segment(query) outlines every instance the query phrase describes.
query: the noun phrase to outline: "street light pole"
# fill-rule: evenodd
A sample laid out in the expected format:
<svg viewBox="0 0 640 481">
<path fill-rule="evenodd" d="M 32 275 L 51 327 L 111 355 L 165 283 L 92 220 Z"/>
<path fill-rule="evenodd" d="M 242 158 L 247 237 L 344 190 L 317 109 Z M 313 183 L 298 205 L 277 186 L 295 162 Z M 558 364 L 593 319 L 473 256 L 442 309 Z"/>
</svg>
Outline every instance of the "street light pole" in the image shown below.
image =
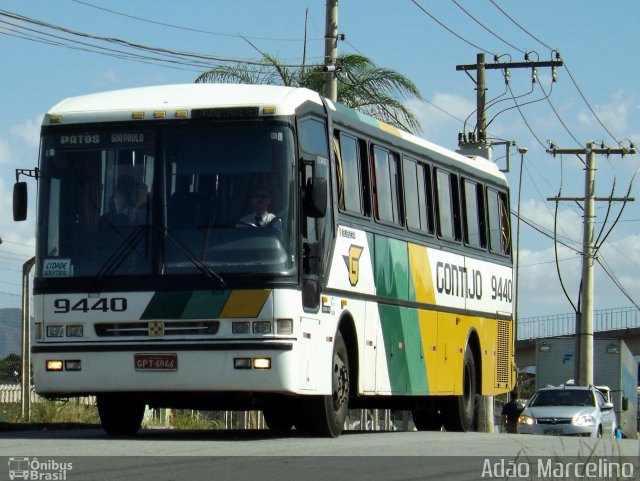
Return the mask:
<svg viewBox="0 0 640 481">
<path fill-rule="evenodd" d="M 519 257 L 521 244 L 520 243 L 520 218 L 521 200 L 522 180 L 523 174 L 524 156 L 528 150 L 526 147 L 522 147 L 517 150 L 521 155 L 518 189 L 517 210 L 517 221 L 516 242 L 517 246 L 516 255 L 516 272 L 514 317 L 514 339 L 517 339 L 517 329 L 519 318 L 519 276 L 520 264 Z"/>
<path fill-rule="evenodd" d="M 31 269 L 35 263 L 35 257 L 33 257 L 23 264 L 22 293 L 22 362 L 21 391 L 21 412 L 22 418 L 28 421 L 30 417 L 31 368 L 30 363 L 30 301 L 29 274 Z"/>
</svg>

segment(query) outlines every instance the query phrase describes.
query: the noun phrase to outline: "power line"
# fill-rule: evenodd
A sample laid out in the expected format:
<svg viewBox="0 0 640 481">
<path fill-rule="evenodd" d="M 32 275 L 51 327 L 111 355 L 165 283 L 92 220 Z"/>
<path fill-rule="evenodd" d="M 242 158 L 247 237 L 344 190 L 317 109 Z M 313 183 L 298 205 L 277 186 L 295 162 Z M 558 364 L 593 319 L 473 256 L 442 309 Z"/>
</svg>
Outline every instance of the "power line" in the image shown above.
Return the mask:
<svg viewBox="0 0 640 481">
<path fill-rule="evenodd" d="M 256 37 L 238 34 L 233 34 L 217 32 L 172 24 L 153 20 L 117 11 L 79 0 L 71 0 L 72 2 L 120 16 L 144 22 L 174 29 L 221 37 L 243 39 L 270 41 L 289 42 L 303 42 L 303 39 L 295 38 Z M 311 39 L 314 40 L 321 40 L 319 39 Z"/>
<path fill-rule="evenodd" d="M 543 92 L 545 94 L 545 98 L 556 117 L 569 135 L 576 143 L 576 144 L 580 145 L 580 141 L 576 138 L 564 121 L 560 116 L 557 110 L 553 104 L 550 99 L 551 91 L 548 96 L 541 83 L 538 83 L 540 88 Z M 553 81 L 550 88 L 553 89 Z M 584 161 L 583 162 L 584 165 Z"/>
<path fill-rule="evenodd" d="M 512 44 L 497 34 L 487 27 L 477 19 L 468 11 L 463 7 L 455 0 L 451 0 L 453 3 L 478 25 L 490 34 L 510 47 L 524 54 L 526 53 L 525 51 Z"/>
<path fill-rule="evenodd" d="M 619 145 L 621 144 L 620 140 L 615 137 L 604 124 L 599 117 L 584 95 L 582 91 L 578 85 L 565 62 L 565 68 L 573 84 L 590 111 L 597 121 L 609 136 Z"/>
<path fill-rule="evenodd" d="M 463 37 L 454 31 L 439 20 L 429 12 L 415 0 L 410 0 L 413 4 L 417 6 L 420 10 L 428 16 L 439 25 L 453 35 L 464 42 L 478 50 L 489 54 L 494 55 L 494 53 L 484 49 Z"/>
<path fill-rule="evenodd" d="M 553 234 L 548 232 L 545 228 L 539 225 L 532 220 L 520 214 L 520 220 L 539 233 L 552 240 L 577 253 L 581 253 L 581 251 L 564 242 L 558 240 L 554 238 Z M 518 218 L 517 213 L 512 210 L 511 213 L 514 217 Z"/>
<path fill-rule="evenodd" d="M 592 114 L 600 125 L 605 131 L 619 146 L 621 142 L 614 136 L 604 124 L 586 98 L 573 76 L 565 60 L 565 64 L 564 66 L 574 86 Z M 525 33 L 537 42 L 552 52 L 557 52 L 557 50 L 553 48 L 527 30 L 496 3 L 495 0 L 489 0 L 494 6 L 497 9 L 508 19 L 515 25 Z"/>
<path fill-rule="evenodd" d="M 1 34 L 51 46 L 55 46 L 80 51 L 109 56 L 109 57 L 135 61 L 147 64 L 153 64 L 153 62 L 160 62 L 194 66 L 193 62 L 188 63 L 183 61 L 158 58 L 135 54 L 111 48 L 101 47 L 101 46 L 79 41 L 69 38 L 62 37 L 17 25 L 4 21 L 0 21 L 0 24 L 15 26 L 16 28 L 34 32 L 34 33 L 19 33 L 18 31 L 4 27 L 5 32 L 0 31 Z M 182 68 L 175 65 L 161 65 L 163 67 L 194 71 L 196 70 Z M 46 37 L 61 39 L 64 42 L 48 40 Z M 44 36 L 40 37 L 34 34 L 35 33 Z M 201 63 L 200 68 L 206 68 Z M 7 31 L 16 33 L 5 33 Z"/>
<path fill-rule="evenodd" d="M 10 12 L 4 10 L 0 10 L 0 15 L 15 20 L 65 33 L 66 34 L 105 42 L 123 47 L 167 56 L 168 60 L 159 60 L 170 62 L 184 61 L 188 58 L 190 62 L 200 62 L 195 65 L 202 65 L 201 62 L 214 62 L 231 63 L 253 65 L 257 66 L 262 64 L 262 60 L 250 60 L 211 55 L 194 52 L 184 51 L 178 51 L 165 48 L 140 44 L 114 37 L 106 37 L 82 32 L 68 28 Z M 302 64 L 281 64 L 282 67 L 302 67 Z M 90 45 L 95 48 L 106 48 L 94 45 Z M 19 28 L 25 28 L 18 25 L 11 24 Z M 64 40 L 74 42 L 70 38 Z M 129 53 L 124 53 L 128 55 L 136 55 Z"/>
<path fill-rule="evenodd" d="M 545 44 L 542 40 L 539 39 L 522 26 L 497 4 L 494 0 L 489 0 L 494 6 L 496 8 L 506 17 L 519 28 L 533 39 L 551 51 L 554 51 L 554 49 Z"/>
<path fill-rule="evenodd" d="M 556 260 L 552 260 L 550 261 L 545 261 L 527 264 L 523 264 L 520 266 L 521 268 L 539 266 L 539 265 L 554 264 L 556 263 Z M 575 260 L 579 260 L 581 258 L 577 256 L 573 257 L 560 259 L 559 258 L 557 262 L 562 262 Z"/>
<path fill-rule="evenodd" d="M 603 270 L 616 286 L 622 293 L 636 308 L 640 309 L 640 307 L 636 301 L 635 301 L 624 287 L 616 276 L 611 271 L 606 262 L 603 258 L 597 256 L 596 260 Z"/>
</svg>

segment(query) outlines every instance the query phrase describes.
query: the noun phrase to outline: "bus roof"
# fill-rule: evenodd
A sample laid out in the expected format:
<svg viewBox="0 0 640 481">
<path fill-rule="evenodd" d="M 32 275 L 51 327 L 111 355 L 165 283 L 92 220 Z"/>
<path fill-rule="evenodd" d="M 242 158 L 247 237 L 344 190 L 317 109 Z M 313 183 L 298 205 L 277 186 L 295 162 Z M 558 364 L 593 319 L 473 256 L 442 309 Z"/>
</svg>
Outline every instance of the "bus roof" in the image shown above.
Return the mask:
<svg viewBox="0 0 640 481">
<path fill-rule="evenodd" d="M 260 114 L 266 114 L 264 107 L 271 107 L 275 108 L 268 115 L 294 115 L 297 107 L 306 102 L 312 102 L 322 106 L 322 101 L 319 94 L 309 89 L 268 85 L 194 83 L 143 87 L 110 91 L 68 98 L 58 103 L 50 109 L 44 119 L 44 125 L 127 121 L 141 119 L 167 118 L 165 119 L 189 118 L 191 109 L 246 107 L 250 106 L 260 108 Z M 470 158 L 411 134 L 342 105 L 327 101 L 328 106 L 336 116 L 349 119 L 354 122 L 369 128 L 378 129 L 413 144 L 418 145 L 442 156 L 455 163 L 481 170 L 504 181 L 504 177 L 495 164 L 481 157 Z"/>
<path fill-rule="evenodd" d="M 131 112 L 139 111 L 151 114 L 148 118 L 152 119 L 155 111 L 166 111 L 167 118 L 174 118 L 175 111 L 195 108 L 255 106 L 259 107 L 270 106 L 276 107 L 275 115 L 290 115 L 294 113 L 297 106 L 306 101 L 321 103 L 320 97 L 317 93 L 307 89 L 279 86 L 199 83 L 144 87 L 110 91 L 68 98 L 57 104 L 48 111 L 48 116 L 62 116 L 62 123 L 77 123 L 119 120 L 131 120 Z M 52 123 L 45 117 L 46 124 Z"/>
</svg>

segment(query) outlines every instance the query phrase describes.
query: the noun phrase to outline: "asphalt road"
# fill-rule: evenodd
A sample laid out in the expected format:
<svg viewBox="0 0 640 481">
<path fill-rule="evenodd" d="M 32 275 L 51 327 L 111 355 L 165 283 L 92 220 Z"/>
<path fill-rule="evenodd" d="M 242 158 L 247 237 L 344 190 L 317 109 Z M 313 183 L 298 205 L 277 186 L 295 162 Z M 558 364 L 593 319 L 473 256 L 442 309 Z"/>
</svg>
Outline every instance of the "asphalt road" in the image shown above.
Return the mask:
<svg viewBox="0 0 640 481">
<path fill-rule="evenodd" d="M 297 479 L 333 479 L 402 480 L 435 479 L 460 480 L 487 478 L 488 469 L 496 477 L 509 474 L 501 471 L 510 467 L 528 475 L 525 479 L 535 479 L 535 466 L 525 473 L 525 464 L 535 462 L 539 457 L 549 463 L 559 463 L 559 469 L 576 459 L 589 462 L 598 462 L 599 476 L 585 479 L 599 479 L 611 463 L 633 462 L 635 479 L 640 475 L 638 464 L 640 444 L 637 440 L 604 440 L 502 434 L 427 432 L 347 432 L 337 439 L 312 438 L 294 433 L 278 436 L 268 431 L 248 431 L 144 430 L 132 438 L 110 438 L 99 429 L 0 432 L 0 463 L 3 455 L 6 461 L 0 464 L 0 480 L 9 478 L 9 470 L 25 460 L 45 475 L 29 479 L 80 480 L 134 479 L 144 481 L 177 480 L 184 479 L 286 481 Z M 71 463 L 72 469 L 63 469 L 66 463 Z M 515 471 L 516 476 L 505 476 L 509 479 L 520 478 Z M 58 477 L 51 478 L 57 468 Z M 544 470 L 554 466 L 546 464 Z"/>
</svg>

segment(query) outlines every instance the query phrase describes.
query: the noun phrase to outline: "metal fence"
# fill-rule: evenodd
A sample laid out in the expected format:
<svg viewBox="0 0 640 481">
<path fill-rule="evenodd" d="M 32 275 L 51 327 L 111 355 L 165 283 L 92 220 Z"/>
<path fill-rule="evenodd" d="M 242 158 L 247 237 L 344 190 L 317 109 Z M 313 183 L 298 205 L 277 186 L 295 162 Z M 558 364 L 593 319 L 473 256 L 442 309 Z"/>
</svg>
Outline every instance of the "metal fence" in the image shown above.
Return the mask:
<svg viewBox="0 0 640 481">
<path fill-rule="evenodd" d="M 21 373 L 21 345 L 22 333 L 21 324 L 22 312 L 21 307 L 22 303 L 20 295 L 0 292 L 0 384 L 19 384 Z"/>
<path fill-rule="evenodd" d="M 518 320 L 517 327 L 517 340 L 523 340 L 567 335 L 571 335 L 575 333 L 576 321 L 576 313 L 531 317 Z M 594 311 L 594 331 L 609 331 L 640 327 L 640 321 L 639 310 L 634 307 L 622 308 L 604 309 Z"/>
</svg>

